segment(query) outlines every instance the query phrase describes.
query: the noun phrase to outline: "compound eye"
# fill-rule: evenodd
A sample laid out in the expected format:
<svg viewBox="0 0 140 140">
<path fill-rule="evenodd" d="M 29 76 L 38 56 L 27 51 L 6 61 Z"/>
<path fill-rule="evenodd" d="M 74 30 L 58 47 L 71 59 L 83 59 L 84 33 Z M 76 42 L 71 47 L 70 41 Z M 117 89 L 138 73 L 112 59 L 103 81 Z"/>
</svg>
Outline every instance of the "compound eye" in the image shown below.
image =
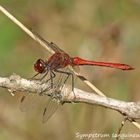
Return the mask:
<svg viewBox="0 0 140 140">
<path fill-rule="evenodd" d="M 46 72 L 45 71 L 45 64 L 44 60 L 40 59 L 38 59 L 34 65 L 35 72 L 36 71 L 40 73 Z"/>
</svg>

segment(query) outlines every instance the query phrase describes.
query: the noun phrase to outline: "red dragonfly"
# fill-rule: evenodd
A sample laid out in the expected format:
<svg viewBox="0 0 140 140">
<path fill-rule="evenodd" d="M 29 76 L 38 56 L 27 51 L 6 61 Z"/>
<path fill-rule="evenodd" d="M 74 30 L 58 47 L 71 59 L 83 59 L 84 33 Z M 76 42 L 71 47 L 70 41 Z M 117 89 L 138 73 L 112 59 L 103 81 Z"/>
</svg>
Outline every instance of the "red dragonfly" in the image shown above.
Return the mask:
<svg viewBox="0 0 140 140">
<path fill-rule="evenodd" d="M 55 53 L 50 57 L 47 61 L 42 59 L 38 59 L 34 65 L 34 68 L 37 73 L 34 77 L 38 75 L 39 74 L 44 74 L 41 79 L 42 79 L 47 75 L 49 71 L 52 73 L 50 79 L 48 80 L 52 80 L 55 76 L 55 72 L 62 73 L 67 75 L 67 79 L 66 77 L 65 82 L 66 82 L 70 75 L 72 78 L 72 87 L 74 90 L 74 78 L 72 73 L 60 70 L 70 65 L 71 66 L 73 67 L 74 66 L 88 65 L 93 66 L 98 66 L 114 68 L 124 70 L 133 70 L 134 68 L 129 65 L 125 64 L 117 63 L 105 62 L 101 62 L 86 60 L 79 57 L 71 57 L 57 46 L 57 45 L 52 42 L 51 43 L 43 39 L 39 34 L 35 33 L 36 36 L 42 41 L 47 44 L 47 46 L 54 50 Z"/>
<path fill-rule="evenodd" d="M 75 57 L 71 58 L 67 53 L 61 52 L 56 52 L 47 60 L 49 61 L 45 61 L 42 59 L 38 59 L 34 65 L 35 72 L 36 70 L 37 72 L 42 74 L 43 73 L 47 73 L 45 72 L 52 71 L 59 72 L 59 69 L 67 67 L 68 65 L 73 66 L 88 65 L 97 66 L 108 67 L 124 70 L 133 70 L 134 68 L 129 65 L 125 64 L 115 63 L 107 62 L 103 62 L 91 61 L 83 59 L 79 57 Z"/>
<path fill-rule="evenodd" d="M 56 76 L 56 73 L 60 73 L 67 76 L 65 78 L 62 83 L 62 78 L 60 79 L 61 83 L 58 82 L 57 87 L 59 87 L 65 84 L 69 77 L 70 75 L 72 79 L 72 90 L 74 94 L 74 97 L 76 97 L 74 91 L 74 77 L 72 73 L 63 70 L 61 69 L 65 68 L 70 65 L 71 66 L 78 66 L 85 65 L 96 66 L 109 67 L 124 70 L 133 70 L 134 68 L 129 65 L 125 64 L 116 63 L 106 62 L 99 62 L 87 60 L 83 59 L 79 57 L 70 57 L 69 54 L 66 53 L 62 50 L 58 48 L 56 44 L 52 43 L 52 42 L 50 43 L 42 38 L 42 37 L 37 34 L 37 38 L 38 37 L 56 52 L 47 60 L 39 59 L 35 62 L 34 67 L 34 68 L 37 73 L 33 78 L 37 76 L 39 74 L 41 74 L 43 76 L 39 79 L 41 80 L 45 78 L 48 74 L 50 71 L 50 78 L 45 81 L 46 82 L 51 81 L 50 88 L 51 89 L 55 88 L 54 87 L 54 83 L 53 81 Z M 49 105 L 46 106 L 43 113 L 43 116 L 45 116 L 45 121 L 49 119 L 53 113 L 54 113 L 58 106 L 54 105 L 53 106 L 51 101 L 49 101 Z M 24 96 L 21 101 L 22 104 L 24 102 L 25 96 Z M 53 94 L 52 92 L 51 97 Z M 46 92 L 48 90 L 47 88 Z M 56 89 L 56 86 L 55 87 Z M 52 106 L 54 107 L 51 107 Z M 51 109 L 52 108 L 54 109 Z"/>
</svg>

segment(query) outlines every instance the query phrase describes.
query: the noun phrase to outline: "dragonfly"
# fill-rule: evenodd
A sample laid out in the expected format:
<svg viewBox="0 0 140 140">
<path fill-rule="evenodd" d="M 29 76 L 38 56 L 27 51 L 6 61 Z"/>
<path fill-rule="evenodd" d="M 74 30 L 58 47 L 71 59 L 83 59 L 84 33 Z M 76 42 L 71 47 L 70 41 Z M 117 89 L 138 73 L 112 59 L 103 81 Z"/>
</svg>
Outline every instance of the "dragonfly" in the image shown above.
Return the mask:
<svg viewBox="0 0 140 140">
<path fill-rule="evenodd" d="M 42 84 L 46 83 L 47 84 L 47 88 L 40 93 L 36 94 L 31 93 L 25 94 L 22 97 L 20 101 L 20 110 L 23 112 L 29 113 L 35 111 L 37 114 L 36 110 L 39 109 L 39 113 L 42 113 L 42 122 L 44 123 L 48 121 L 51 118 L 58 108 L 62 108 L 61 107 L 64 103 L 62 93 L 65 94 L 65 93 L 67 94 L 65 90 L 63 91 L 61 90 L 65 89 L 65 87 L 66 85 L 68 89 L 69 88 L 69 92 L 72 91 L 71 87 L 69 87 L 66 84 L 65 80 L 65 76 L 62 74 L 61 73 L 56 75 L 55 80 L 51 81 L 53 80 L 50 78 L 51 72 L 50 75 L 43 77 L 45 78 L 39 77 L 38 79 L 32 78 L 30 79 L 33 80 L 43 80 L 42 83 Z M 46 96 L 47 95 L 51 98 L 46 98 Z M 66 71 L 68 71 L 67 69 Z M 65 86 L 64 84 L 65 82 Z"/>
<path fill-rule="evenodd" d="M 55 53 L 46 60 L 41 59 L 37 59 L 34 65 L 34 69 L 37 73 L 32 77 L 34 78 L 39 75 L 41 75 L 41 76 L 39 80 L 47 79 L 45 81 L 46 83 L 50 82 L 50 87 L 45 91 L 49 91 L 49 89 L 54 89 L 56 90 L 51 90 L 55 92 L 57 91 L 56 89 L 59 89 L 59 94 L 58 94 L 58 91 L 57 94 L 58 95 L 61 95 L 61 91 L 64 87 L 70 76 L 71 78 L 71 89 L 74 95 L 74 98 L 76 98 L 76 96 L 74 90 L 74 77 L 73 73 L 63 70 L 69 66 L 75 67 L 76 66 L 85 66 L 83 65 L 96 66 L 107 67 L 114 68 L 126 71 L 127 70 L 133 70 L 134 68 L 129 65 L 125 64 L 108 62 L 101 62 L 88 60 L 78 57 L 72 57 L 67 53 L 60 49 L 57 45 L 52 42 L 49 42 L 43 39 L 40 35 L 36 34 L 35 35 L 39 38 L 44 42 L 52 49 L 53 49 Z M 57 110 L 58 106 L 56 102 L 51 100 L 49 100 L 43 112 L 44 121 L 47 121 L 54 113 Z M 54 80 L 57 74 L 58 72 L 61 76 L 58 81 L 57 84 L 54 84 Z M 25 104 L 26 100 L 25 96 L 23 96 L 21 100 L 21 104 Z M 54 98 L 53 94 L 55 93 L 51 92 L 50 96 L 53 98 Z M 50 75 L 48 79 L 45 78 L 48 75 L 48 73 L 50 73 L 49 76 Z M 63 104 L 62 101 L 61 104 Z M 44 90 L 43 92 L 45 92 Z"/>
</svg>

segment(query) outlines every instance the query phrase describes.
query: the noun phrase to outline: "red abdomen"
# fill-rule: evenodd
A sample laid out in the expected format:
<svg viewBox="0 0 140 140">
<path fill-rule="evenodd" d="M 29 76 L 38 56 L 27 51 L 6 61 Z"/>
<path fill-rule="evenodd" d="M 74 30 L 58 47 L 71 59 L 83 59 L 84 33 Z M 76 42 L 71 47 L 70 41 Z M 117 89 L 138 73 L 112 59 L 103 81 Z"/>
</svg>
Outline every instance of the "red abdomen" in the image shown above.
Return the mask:
<svg viewBox="0 0 140 140">
<path fill-rule="evenodd" d="M 108 67 L 115 68 L 123 70 L 133 70 L 134 68 L 129 65 L 125 64 L 116 63 L 104 62 L 99 62 L 86 60 L 78 57 L 74 57 L 72 60 L 73 65 L 88 65 L 99 66 Z"/>
</svg>

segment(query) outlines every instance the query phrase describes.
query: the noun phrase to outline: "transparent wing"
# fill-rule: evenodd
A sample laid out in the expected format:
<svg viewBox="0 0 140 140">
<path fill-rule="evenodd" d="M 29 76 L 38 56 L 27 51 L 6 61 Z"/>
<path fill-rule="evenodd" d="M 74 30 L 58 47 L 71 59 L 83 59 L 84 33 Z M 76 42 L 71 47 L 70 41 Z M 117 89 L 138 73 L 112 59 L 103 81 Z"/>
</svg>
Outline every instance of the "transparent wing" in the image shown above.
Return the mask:
<svg viewBox="0 0 140 140">
<path fill-rule="evenodd" d="M 48 96 L 42 96 L 44 95 L 40 96 L 39 94 L 27 93 L 29 94 L 22 93 L 24 94 L 21 99 L 20 102 L 20 106 L 19 107 L 22 112 L 28 112 L 36 108 L 41 105 L 41 104 L 43 101 L 44 99 L 46 102 L 46 97 Z M 38 78 L 41 78 L 41 75 L 38 75 Z M 49 92 L 49 90 L 45 91 L 48 92 Z M 48 79 L 45 77 L 44 77 L 44 78 Z M 49 86 L 49 83 L 48 84 Z"/>
<path fill-rule="evenodd" d="M 43 123 L 49 120 L 56 111 L 56 110 L 62 106 L 62 104 L 56 99 L 54 99 L 50 98 L 47 103 L 45 107 L 43 112 L 43 116 L 42 121 Z M 61 90 L 63 89 L 60 89 L 64 83 L 65 79 L 67 75 L 66 75 L 62 73 L 57 73 L 55 78 L 53 82 L 54 83 L 54 87 L 52 88 L 54 88 L 52 93 L 51 94 L 55 96 L 55 94 L 59 94 L 57 95 L 58 97 L 60 93 L 61 95 Z"/>
<path fill-rule="evenodd" d="M 49 93 L 52 98 L 50 98 L 47 102 L 46 99 L 48 99 L 46 95 L 38 96 L 40 95 L 34 94 L 30 94 L 32 93 L 23 96 L 21 99 L 20 104 L 20 110 L 24 112 L 33 112 L 31 111 L 37 108 L 41 105 L 42 108 L 43 108 L 43 112 L 41 113 L 43 113 L 42 120 L 43 123 L 49 120 L 58 108 L 59 107 L 61 106 L 61 103 L 58 102 L 57 99 L 53 99 L 55 98 L 55 93 L 57 97 L 58 96 L 62 94 L 65 87 L 67 87 L 68 83 L 70 83 L 69 90 L 65 90 L 67 94 L 67 91 L 70 92 L 71 92 L 72 89 L 71 86 L 72 85 L 71 82 L 72 81 L 71 78 L 66 79 L 68 75 L 63 73 L 56 73 L 56 77 L 53 80 L 53 89 L 49 90 L 51 91 L 45 91 L 47 92 L 51 92 Z M 42 107 L 41 103 L 42 104 L 44 105 Z M 67 81 L 64 80 L 67 79 Z"/>
<path fill-rule="evenodd" d="M 38 96 L 39 95 L 31 94 L 31 93 L 23 96 L 22 97 L 20 101 L 20 107 L 19 107 L 22 112 L 26 112 L 31 111 L 37 107 L 40 102 L 42 97 Z"/>
<path fill-rule="evenodd" d="M 51 42 L 49 42 L 42 37 L 40 36 L 42 35 L 40 35 L 36 32 L 32 30 L 32 31 L 36 37 L 37 38 L 38 38 L 43 42 L 49 47 L 55 51 L 56 52 L 65 52 L 63 50 L 58 47 L 55 43 Z"/>
<path fill-rule="evenodd" d="M 39 108 L 39 106 L 42 106 L 43 110 L 42 122 L 44 123 L 47 122 L 47 119 L 48 121 L 50 117 L 51 119 L 51 117 L 55 112 L 61 104 L 56 101 L 56 100 L 49 97 L 49 98 L 48 100 L 48 96 L 44 95 L 45 96 L 40 96 L 33 94 L 29 94 L 22 96 L 22 97 L 20 101 L 20 110 L 23 112 L 29 112 L 29 113 L 33 111 L 34 110 Z"/>
<path fill-rule="evenodd" d="M 49 120 L 58 108 L 61 104 L 54 100 L 53 99 L 49 99 L 47 104 L 45 108 L 44 108 L 42 122 L 44 123 Z"/>
<path fill-rule="evenodd" d="M 80 67 L 78 66 L 73 66 L 72 68 L 76 73 L 80 74 Z"/>
</svg>

